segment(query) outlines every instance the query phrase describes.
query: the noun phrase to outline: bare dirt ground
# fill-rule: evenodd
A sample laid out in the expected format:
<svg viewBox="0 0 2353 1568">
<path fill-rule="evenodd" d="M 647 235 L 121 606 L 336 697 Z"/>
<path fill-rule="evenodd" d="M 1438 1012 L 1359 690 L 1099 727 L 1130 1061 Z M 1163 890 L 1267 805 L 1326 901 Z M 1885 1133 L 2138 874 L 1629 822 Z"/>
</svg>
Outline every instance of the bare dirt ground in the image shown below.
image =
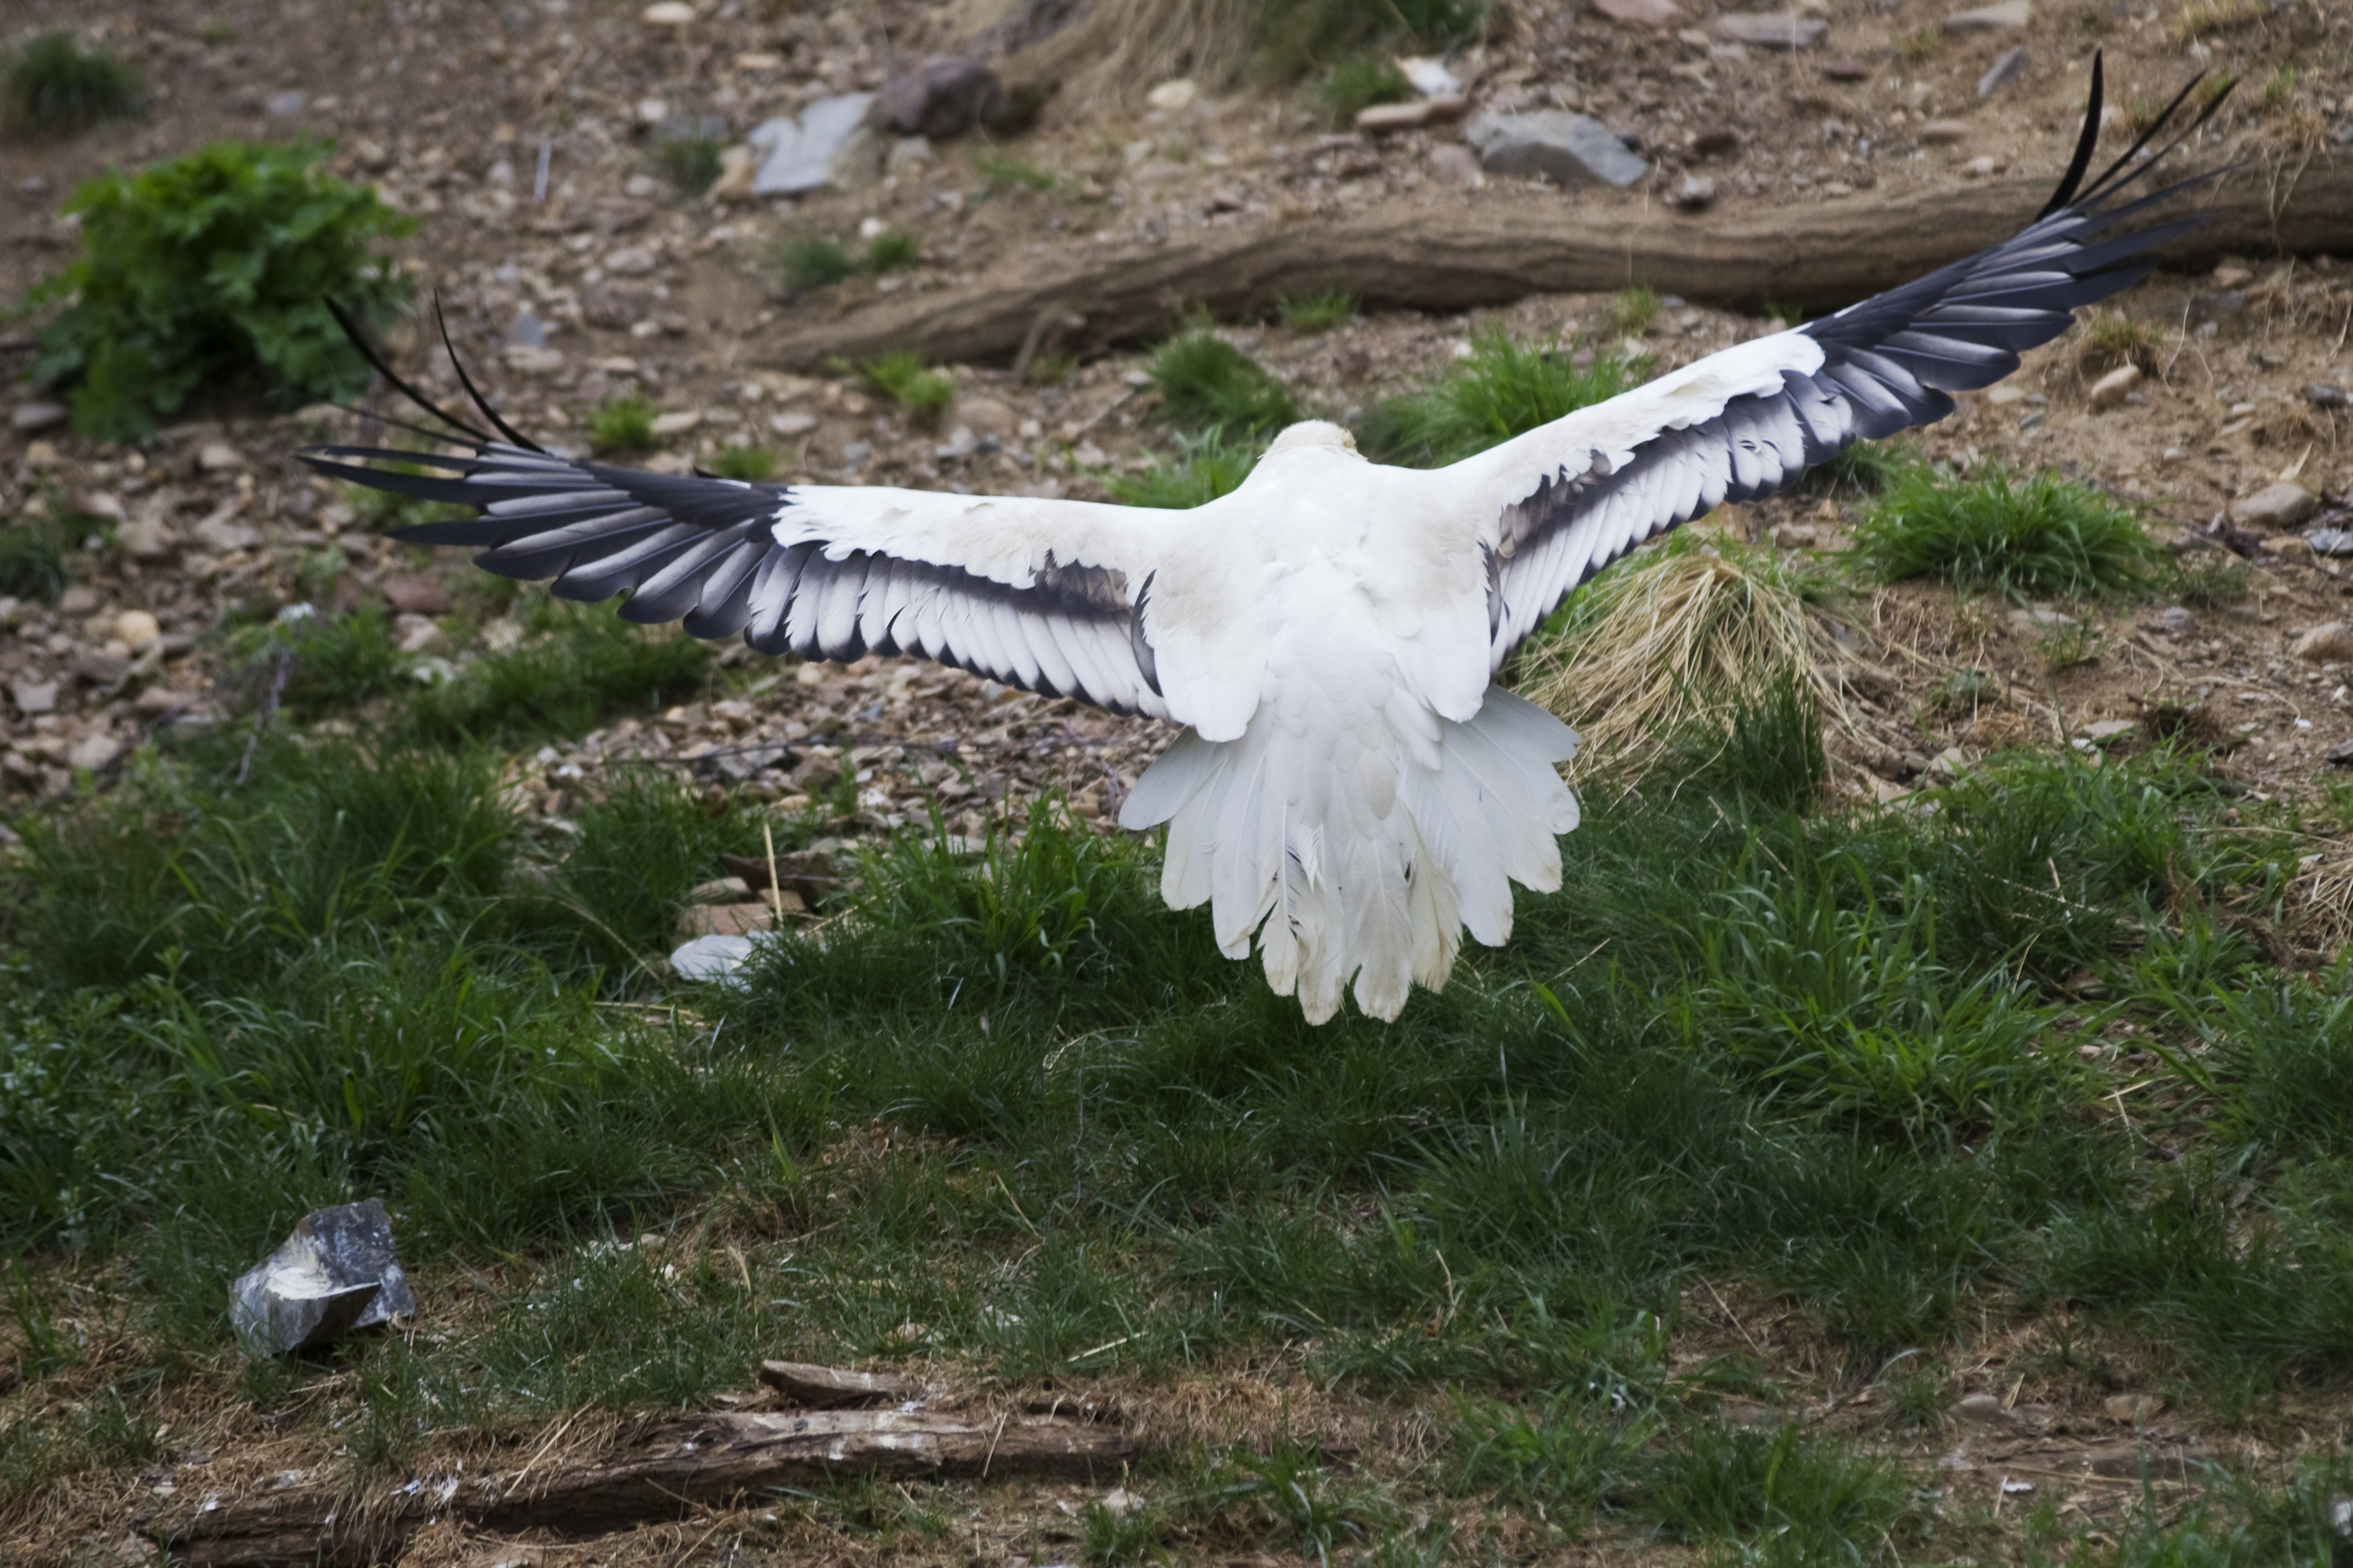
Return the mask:
<svg viewBox="0 0 2353 1568">
<path fill-rule="evenodd" d="M 1630 27 L 1573 5 L 1517 4 L 1459 67 L 1481 107 L 1579 107 L 1641 142 L 1657 172 L 1624 194 L 1467 179 L 1451 131 L 1372 142 L 1336 133 L 1301 92 L 1235 91 L 1175 115 L 1065 97 L 1029 137 L 993 151 L 1061 176 L 1047 192 L 990 177 L 976 141 L 946 144 L 867 189 L 760 206 L 674 202 L 649 169 L 639 104 L 724 116 L 734 134 L 825 92 L 877 87 L 896 66 L 963 39 L 991 19 L 978 4 L 776 7 L 723 0 L 689 27 L 649 27 L 633 6 L 577 0 L 69 4 L 16 0 L 9 31 L 69 26 L 140 63 L 162 89 L 152 119 L 58 146 L 0 146 L 0 296 L 15 299 L 75 243 L 54 206 L 85 175 L 227 136 L 333 136 L 338 163 L 423 222 L 406 257 L 512 419 L 564 444 L 607 394 L 637 388 L 691 422 L 656 461 L 681 469 L 741 437 L 782 449 L 781 479 L 1101 494 L 1102 476 L 1140 462 L 1154 435 L 1133 356 L 1104 357 L 1045 387 L 995 366 L 958 366 L 959 408 L 925 426 L 839 380 L 792 375 L 763 361 L 762 334 L 796 312 L 840 310 L 878 290 L 937 289 L 1036 257 L 1155 241 L 1197 225 L 1300 225 L 1385 204 L 1544 209 L 1658 202 L 1690 171 L 1713 177 L 1725 212 L 2014 174 L 2054 178 L 2073 136 L 2092 47 L 2104 48 L 2125 116 L 2142 114 L 2204 63 L 2241 73 L 2240 105 L 2192 150 L 2198 163 L 2282 157 L 2353 139 L 2352 16 L 2324 3 L 2249 9 L 2193 41 L 2170 4 L 2040 4 L 2024 27 L 1950 36 L 1932 0 L 1831 0 L 1826 44 L 1802 55 L 1728 48 L 1693 5 L 1687 26 Z M 288 460 L 304 421 L 244 417 L 183 424 L 136 449 L 0 430 L 0 510 L 64 506 L 162 525 L 152 556 L 95 555 L 59 605 L 21 605 L 0 639 L 0 689 L 55 684 L 55 711 L 0 713 L 0 779 L 9 811 L 30 810 L 114 760 L 166 710 L 206 711 L 226 616 L 305 600 L 431 605 L 417 579 L 460 581 L 470 569 L 366 536 L 343 496 Z M 2254 594 L 2227 608 L 2060 606 L 2084 626 L 1923 586 L 1867 590 L 1849 607 L 1889 680 L 1862 695 L 1841 787 L 1870 798 L 1997 746 L 2070 741 L 2090 723 L 2196 703 L 2242 740 L 2233 761 L 2257 792 L 2301 795 L 2337 776 L 2329 754 L 2353 738 L 2352 659 L 2295 658 L 2299 635 L 2352 615 L 2353 577 L 2278 530 L 2235 535 L 2254 565 Z M 2247 255 L 2213 276 L 2158 278 L 2119 302 L 2159 334 L 2140 402 L 2095 412 L 2085 395 L 2101 365 L 2064 342 L 1920 438 L 1930 455 L 2063 468 L 2141 501 L 2179 538 L 2284 476 L 2338 505 L 2353 484 L 2353 413 L 2304 389 L 2353 387 L 2353 270 L 2341 260 Z M 611 759 L 720 752 L 778 738 L 865 781 L 863 827 L 885 832 L 938 805 L 966 832 L 991 801 L 1057 787 L 1099 818 L 1166 737 L 1149 727 L 898 662 L 755 671 L 741 655 L 734 695 L 621 723 L 516 763 L 546 816 Z M 2064 1489 L 2094 1518 L 2143 1481 L 2117 1458 L 2135 1415 L 2044 1407 L 2000 1368 L 2007 1405 L 1970 1415 L 1936 1450 L 1955 1487 L 1998 1505 L 2011 1474 Z M 1244 324 L 1235 338 L 1340 420 L 1444 365 L 1475 321 L 1386 313 L 1314 336 Z M 855 231 L 871 217 L 921 240 L 918 269 L 793 301 L 769 268 L 779 237 Z M 1030 1521 L 1085 1505 L 1078 1488 L 1006 1498 L 914 1555 L 965 1563 L 1076 1549 Z M 1200 1407 L 1143 1414 L 1141 1430 L 1168 1438 L 1274 1418 L 1208 1402 L 1213 1385 L 1244 1405 L 1284 1383 L 1282 1368 L 1238 1368 L 1192 1387 Z M 1839 550 L 1852 510 L 1837 499 L 1746 508 L 1718 524 L 1800 549 Z M 1668 366 L 1767 329 L 1764 321 L 1671 303 L 1640 345 Z M 418 1538 L 411 1563 L 586 1562 L 589 1552 Z M 877 1550 L 753 1514 L 734 1521 L 789 1557 L 839 1561 Z M 1602 299 L 1549 295 L 1497 312 L 1519 331 L 1588 331 Z M 684 1561 L 702 1522 L 595 1547 L 597 1560 Z M 160 667 L 132 671 L 112 628 L 128 610 L 154 614 L 167 637 Z M 1708 1294 L 1691 1317 L 1757 1347 L 1775 1327 Z M 1367 1443 L 1371 1414 L 1328 1404 L 1282 1416 Z M 1962 668 L 1998 678 L 1973 713 L 1936 706 L 1931 697 Z M 2031 56 L 2022 80 L 1981 102 L 1975 82 L 2015 44 Z M 547 326 L 554 355 L 507 355 L 509 326 L 526 310 Z M 74 1498 L 98 1532 L 151 1499 Z M 942 450 L 956 423 L 997 437 L 995 452 Z M 419 331 L 392 347 L 440 387 Z M 1642 1561 L 1643 1548 L 1600 1546 L 1553 1561 Z M 23 322 L 0 340 L 0 367 L 22 367 Z M 2155 1415 L 2147 1435 L 2178 1444 L 2190 1434 Z M 1923 142 L 1923 126 L 1949 119 L 1959 138 Z M 541 147 L 548 148 L 547 199 L 533 199 Z M 801 776 L 754 782 L 788 798 Z"/>
</svg>

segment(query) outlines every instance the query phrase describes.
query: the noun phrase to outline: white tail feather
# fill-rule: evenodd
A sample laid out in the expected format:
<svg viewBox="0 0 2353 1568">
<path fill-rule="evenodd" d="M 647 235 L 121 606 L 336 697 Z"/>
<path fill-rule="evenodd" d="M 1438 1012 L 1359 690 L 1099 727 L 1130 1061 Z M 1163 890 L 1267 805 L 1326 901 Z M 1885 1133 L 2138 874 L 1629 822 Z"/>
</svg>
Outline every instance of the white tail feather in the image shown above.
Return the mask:
<svg viewBox="0 0 2353 1568">
<path fill-rule="evenodd" d="M 1239 740 L 1212 743 L 1187 729 L 1139 782 L 1120 814 L 1125 827 L 1169 825 L 1162 893 L 1173 909 L 1209 902 L 1220 950 L 1243 958 L 1255 935 L 1269 984 L 1279 994 L 1296 994 L 1309 1022 L 1332 1018 L 1350 981 L 1362 1011 L 1387 1021 L 1399 1016 L 1414 984 L 1440 989 L 1451 973 L 1464 925 L 1482 945 L 1502 945 L 1512 930 L 1511 880 L 1547 892 L 1561 885 L 1556 836 L 1577 826 L 1577 804 L 1553 767 L 1576 752 L 1577 735 L 1544 710 L 1496 687 L 1469 723 L 1453 723 L 1412 704 L 1386 709 L 1263 705 Z"/>
</svg>

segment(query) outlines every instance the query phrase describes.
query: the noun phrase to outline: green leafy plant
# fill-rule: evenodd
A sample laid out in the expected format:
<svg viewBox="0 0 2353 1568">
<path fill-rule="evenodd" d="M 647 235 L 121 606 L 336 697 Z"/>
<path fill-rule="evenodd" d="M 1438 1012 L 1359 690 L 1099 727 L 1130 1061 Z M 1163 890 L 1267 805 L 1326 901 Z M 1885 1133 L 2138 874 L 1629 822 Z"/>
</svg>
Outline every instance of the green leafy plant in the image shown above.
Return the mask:
<svg viewBox="0 0 2353 1568">
<path fill-rule="evenodd" d="M 1871 506 L 1854 531 L 1858 555 L 1883 581 L 1934 575 L 1964 589 L 2027 596 L 2101 595 L 2142 586 L 2163 557 L 2132 505 L 2049 470 L 2026 478 L 1996 462 L 1959 478 L 1925 466 L 1903 477 Z"/>
<path fill-rule="evenodd" d="M 106 121 L 136 118 L 145 113 L 150 95 L 138 69 L 105 51 L 82 51 L 69 32 L 58 31 L 38 36 L 0 58 L 0 130 L 14 137 L 61 137 L 73 135 Z"/>
<path fill-rule="evenodd" d="M 1203 319 L 1154 350 L 1145 368 L 1161 397 L 1163 416 L 1169 422 L 1202 434 L 1238 437 L 1269 433 L 1299 418 L 1295 399 L 1282 382 L 1220 335 Z"/>
<path fill-rule="evenodd" d="M 786 287 L 797 295 L 836 284 L 854 274 L 855 263 L 838 237 L 829 235 L 813 234 L 797 237 L 780 244 L 775 254 L 776 271 Z"/>
<path fill-rule="evenodd" d="M 866 269 L 872 274 L 881 275 L 915 266 L 921 261 L 921 244 L 914 237 L 902 230 L 887 229 L 872 237 L 868 246 L 865 259 Z"/>
<path fill-rule="evenodd" d="M 1277 312 L 1285 325 L 1295 331 L 1311 335 L 1326 331 L 1353 319 L 1359 310 L 1359 301 L 1355 295 L 1336 289 L 1316 293 L 1285 295 L 1277 303 Z"/>
<path fill-rule="evenodd" d="M 1650 361 L 1597 353 L 1584 369 L 1554 343 L 1514 338 L 1502 325 L 1491 323 L 1473 331 L 1470 357 L 1455 360 L 1437 380 L 1420 391 L 1377 405 L 1358 433 L 1366 452 L 1384 460 L 1430 467 L 1451 463 L 1630 388 L 1650 374 Z"/>
<path fill-rule="evenodd" d="M 591 415 L 586 426 L 591 450 L 600 456 L 650 451 L 659 442 L 653 426 L 656 411 L 651 402 L 639 394 L 609 395 Z"/>
<path fill-rule="evenodd" d="M 357 395 L 369 372 L 322 302 L 336 300 L 366 321 L 383 322 L 410 290 L 409 280 L 370 248 L 375 241 L 407 234 L 415 226 L 366 190 L 321 169 L 322 145 L 221 143 L 135 174 L 111 170 L 79 186 L 63 210 L 80 218 L 84 254 L 34 289 L 33 302 L 65 306 L 37 334 L 34 380 L 68 386 L 75 426 L 88 436 L 121 439 L 145 433 L 199 392 L 271 393 L 295 404 Z"/>
<path fill-rule="evenodd" d="M 901 349 L 861 363 L 855 368 L 866 386 L 908 412 L 928 417 L 942 414 L 955 402 L 955 382 L 944 373 L 927 369 L 919 355 Z"/>
</svg>

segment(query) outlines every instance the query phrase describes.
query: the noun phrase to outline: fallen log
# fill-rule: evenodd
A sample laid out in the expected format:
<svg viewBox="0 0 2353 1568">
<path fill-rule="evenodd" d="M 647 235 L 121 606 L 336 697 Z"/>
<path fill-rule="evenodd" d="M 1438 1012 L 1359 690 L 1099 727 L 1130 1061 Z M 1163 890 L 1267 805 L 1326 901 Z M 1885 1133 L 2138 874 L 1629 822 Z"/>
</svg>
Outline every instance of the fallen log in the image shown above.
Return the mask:
<svg viewBox="0 0 2353 1568">
<path fill-rule="evenodd" d="M 828 319 L 800 321 L 754 347 L 759 362 L 797 371 L 904 348 L 934 362 L 990 363 L 1028 356 L 1049 333 L 1064 346 L 1092 351 L 1166 332 L 1176 310 L 1198 304 L 1226 319 L 1261 312 L 1301 289 L 1345 289 L 1368 307 L 1445 311 L 1509 303 L 1533 294 L 1611 290 L 1636 283 L 1699 302 L 1749 310 L 1767 302 L 1815 315 L 1907 280 L 2015 233 L 2048 198 L 2050 181 L 2020 177 L 1894 195 L 1691 217 L 1649 204 L 1618 206 L 1481 203 L 1378 209 L 1336 220 L 1200 230 L 1165 244 L 1056 262 L 1024 256 L 966 285 L 927 293 L 893 295 Z M 2200 266 L 2224 255 L 2353 253 L 2353 155 L 2336 153 L 2283 168 L 2247 166 L 2191 199 L 2216 220 L 2168 249 L 2168 266 Z"/>
<path fill-rule="evenodd" d="M 355 1494 L 333 1486 L 299 1488 L 234 1500 L 208 1498 L 195 1508 L 146 1527 L 174 1563 L 200 1568 L 301 1563 L 363 1565 L 392 1561 L 416 1531 L 443 1518 L 501 1535 L 542 1529 L 574 1537 L 595 1535 L 681 1516 L 696 1504 L 720 1503 L 760 1489 L 869 1475 L 895 1479 L 1051 1477 L 1113 1479 L 1134 1453 L 1133 1440 L 1117 1428 L 1080 1421 L 898 1411 L 809 1411 L 712 1415 L 667 1426 L 589 1466 L 534 1474 L 532 1468 L 434 1476 Z"/>
</svg>

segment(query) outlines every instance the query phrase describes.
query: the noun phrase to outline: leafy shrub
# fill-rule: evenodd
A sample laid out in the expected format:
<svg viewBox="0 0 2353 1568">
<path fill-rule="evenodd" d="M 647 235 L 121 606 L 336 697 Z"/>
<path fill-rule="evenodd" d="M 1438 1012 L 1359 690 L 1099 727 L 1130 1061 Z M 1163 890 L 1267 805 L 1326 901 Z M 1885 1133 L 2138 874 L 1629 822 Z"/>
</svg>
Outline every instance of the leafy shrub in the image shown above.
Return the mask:
<svg viewBox="0 0 2353 1568">
<path fill-rule="evenodd" d="M 592 451 L 599 456 L 651 451 L 658 440 L 653 425 L 656 411 L 650 401 L 638 394 L 609 395 L 589 417 L 587 432 Z"/>
<path fill-rule="evenodd" d="M 2099 595 L 2140 586 L 2162 556 L 2131 505 L 2048 470 L 2025 479 L 1997 462 L 1960 479 L 1923 466 L 1902 478 L 1869 509 L 1854 533 L 1862 560 L 1884 581 L 1934 575 L 1962 588 L 2022 595 Z"/>
<path fill-rule="evenodd" d="M 149 97 L 145 82 L 135 68 L 103 51 L 83 52 L 68 32 L 42 34 L 10 53 L 0 63 L 0 128 L 13 137 L 69 137 L 104 121 L 134 118 L 145 113 Z"/>
<path fill-rule="evenodd" d="M 955 382 L 944 373 L 926 369 L 919 355 L 901 349 L 859 363 L 857 372 L 868 388 L 913 414 L 928 416 L 943 413 L 955 401 Z"/>
<path fill-rule="evenodd" d="M 357 395 L 370 374 L 323 304 L 333 299 L 369 321 L 382 322 L 409 292 L 409 283 L 369 247 L 415 226 L 364 189 L 320 169 L 321 145 L 223 142 L 132 175 L 112 169 L 78 188 L 63 210 L 80 217 L 84 254 L 34 289 L 35 303 L 71 301 L 38 334 L 35 380 L 69 385 L 75 426 L 87 435 L 121 439 L 146 433 L 201 389 L 278 393 L 297 403 Z"/>
<path fill-rule="evenodd" d="M 1446 465 L 1629 389 L 1650 374 L 1650 362 L 1603 353 L 1582 370 L 1557 345 L 1514 338 L 1497 323 L 1473 331 L 1470 357 L 1454 362 L 1440 378 L 1423 390 L 1377 405 L 1358 436 L 1366 452 L 1382 459 L 1430 467 Z"/>
<path fill-rule="evenodd" d="M 852 275 L 856 268 L 839 238 L 829 235 L 804 235 L 782 243 L 776 252 L 776 264 L 779 277 L 786 288 L 795 294 L 808 292 L 838 283 Z"/>
<path fill-rule="evenodd" d="M 1162 398 L 1164 416 L 1171 422 L 1204 435 L 1233 437 L 1268 434 L 1298 419 L 1294 398 L 1282 382 L 1216 332 L 1206 320 L 1191 326 L 1154 351 L 1145 367 Z"/>
</svg>

